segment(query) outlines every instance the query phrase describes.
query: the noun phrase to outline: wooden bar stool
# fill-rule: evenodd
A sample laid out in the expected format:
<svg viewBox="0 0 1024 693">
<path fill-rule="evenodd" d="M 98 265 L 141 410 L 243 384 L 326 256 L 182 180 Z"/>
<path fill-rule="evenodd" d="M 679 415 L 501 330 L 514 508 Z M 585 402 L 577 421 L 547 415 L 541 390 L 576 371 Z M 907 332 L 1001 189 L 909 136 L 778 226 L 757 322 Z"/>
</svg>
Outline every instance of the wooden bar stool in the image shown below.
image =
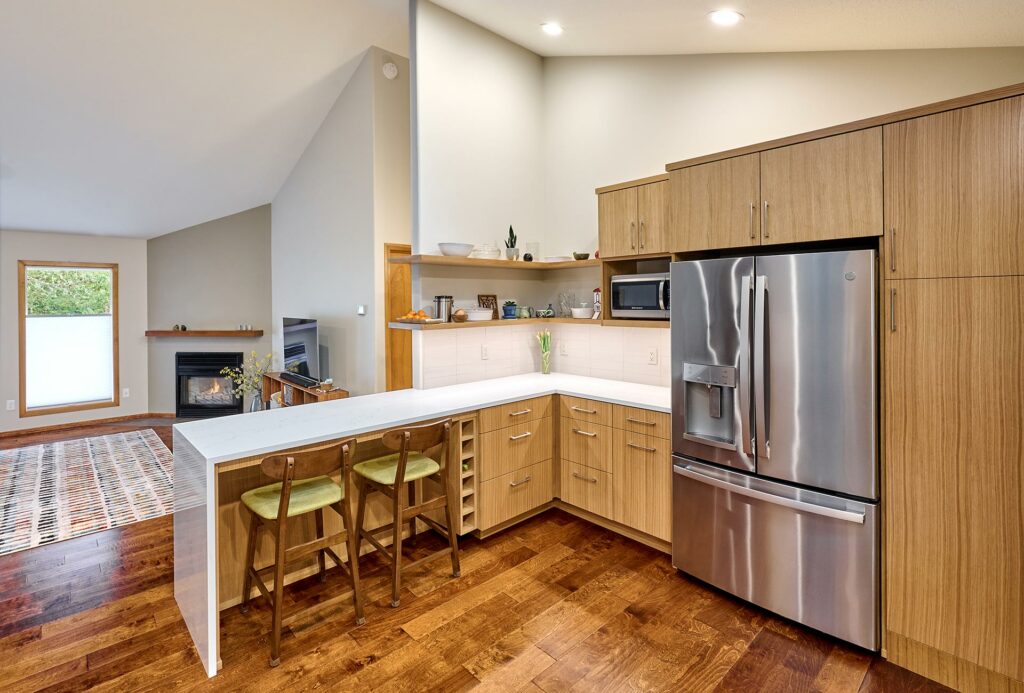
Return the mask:
<svg viewBox="0 0 1024 693">
<path fill-rule="evenodd" d="M 450 553 L 453 576 L 458 577 L 460 572 L 455 518 L 454 514 L 459 492 L 460 465 L 449 463 L 448 457 L 451 426 L 451 418 L 437 423 L 387 431 L 382 438 L 383 446 L 395 453 L 358 463 L 353 468 L 355 481 L 360 491 L 356 524 L 359 534 L 356 544 L 356 556 L 365 537 L 392 565 L 392 607 L 399 607 L 402 563 L 402 527 L 407 521 L 410 525 L 410 539 L 415 537 L 416 518 L 448 539 L 449 547 L 406 565 L 409 568 Z M 392 500 L 393 522 L 370 532 L 364 529 L 365 512 L 367 495 L 378 490 Z M 414 482 L 434 476 L 445 491 L 441 496 L 415 505 Z M 447 528 L 424 514 L 441 508 L 445 510 Z M 373 535 L 381 532 L 391 532 L 393 538 L 390 552 Z M 440 445 L 437 461 L 425 454 Z"/>
<path fill-rule="evenodd" d="M 356 622 L 359 626 L 365 622 L 358 568 L 358 548 L 353 525 L 351 497 L 345 490 L 351 488 L 351 464 L 356 442 L 354 438 L 332 446 L 313 451 L 271 456 L 261 461 L 261 469 L 264 475 L 279 482 L 245 492 L 240 498 L 250 515 L 241 610 L 247 613 L 253 579 L 262 594 L 270 601 L 273 611 L 270 667 L 280 664 L 280 646 L 285 568 L 288 562 L 317 552 L 320 582 L 326 581 L 326 557 L 345 570 L 351 579 Z M 289 519 L 314 512 L 317 539 L 286 549 L 287 526 Z M 258 529 L 264 525 L 271 531 L 275 545 L 275 563 L 257 571 L 254 566 Z M 341 516 L 343 531 L 325 537 L 323 510 L 329 507 Z M 330 546 L 346 542 L 350 565 L 345 565 Z M 274 585 L 272 595 L 263 581 L 262 575 L 273 571 Z M 329 475 L 341 471 L 341 483 L 335 482 Z"/>
</svg>

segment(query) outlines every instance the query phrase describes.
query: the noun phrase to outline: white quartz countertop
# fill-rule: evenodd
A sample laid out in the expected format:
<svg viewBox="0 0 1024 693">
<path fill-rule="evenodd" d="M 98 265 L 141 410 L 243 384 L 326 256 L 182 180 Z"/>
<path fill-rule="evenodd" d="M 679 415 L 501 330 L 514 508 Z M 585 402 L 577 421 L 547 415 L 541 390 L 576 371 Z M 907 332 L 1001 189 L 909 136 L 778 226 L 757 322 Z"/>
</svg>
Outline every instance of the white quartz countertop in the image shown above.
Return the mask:
<svg viewBox="0 0 1024 693">
<path fill-rule="evenodd" d="M 410 389 L 178 424 L 174 427 L 209 463 L 214 464 L 399 426 L 548 394 L 564 394 L 670 413 L 670 388 L 558 373 L 546 375 L 533 373 L 430 389 Z"/>
</svg>

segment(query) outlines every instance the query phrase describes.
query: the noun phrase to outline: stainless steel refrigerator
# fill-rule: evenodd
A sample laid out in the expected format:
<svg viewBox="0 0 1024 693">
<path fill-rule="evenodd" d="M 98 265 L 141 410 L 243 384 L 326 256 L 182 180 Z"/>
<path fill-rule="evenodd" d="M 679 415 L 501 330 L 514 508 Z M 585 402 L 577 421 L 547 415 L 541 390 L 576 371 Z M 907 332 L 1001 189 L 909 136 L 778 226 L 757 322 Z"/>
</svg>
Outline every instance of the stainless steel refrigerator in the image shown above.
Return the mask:
<svg viewBox="0 0 1024 693">
<path fill-rule="evenodd" d="M 879 514 L 875 250 L 749 256 L 673 263 L 671 270 L 672 391 L 673 405 L 673 564 L 680 570 L 771 611 L 873 651 L 879 648 Z"/>
</svg>

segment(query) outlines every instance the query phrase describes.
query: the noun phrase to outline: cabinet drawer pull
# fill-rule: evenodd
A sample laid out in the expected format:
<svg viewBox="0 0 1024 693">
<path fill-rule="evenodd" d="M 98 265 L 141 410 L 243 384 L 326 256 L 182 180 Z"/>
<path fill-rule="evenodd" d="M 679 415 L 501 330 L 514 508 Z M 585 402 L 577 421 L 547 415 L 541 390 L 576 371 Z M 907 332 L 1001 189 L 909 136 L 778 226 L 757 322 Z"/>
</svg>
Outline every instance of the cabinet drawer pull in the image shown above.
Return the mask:
<svg viewBox="0 0 1024 693">
<path fill-rule="evenodd" d="M 523 439 L 528 437 L 532 435 L 532 432 L 527 432 L 517 435 L 512 435 L 508 437 L 512 441 Z"/>
<path fill-rule="evenodd" d="M 573 472 L 573 477 L 584 481 L 590 483 L 598 483 L 598 479 L 594 478 L 586 477 L 581 475 L 576 472 Z"/>
<path fill-rule="evenodd" d="M 626 421 L 630 423 L 645 425 L 650 426 L 656 426 L 657 422 L 639 420 L 631 417 L 627 417 Z"/>
<path fill-rule="evenodd" d="M 532 480 L 532 475 L 529 475 L 522 480 L 517 482 L 510 482 L 510 487 L 514 488 L 527 483 Z"/>
<path fill-rule="evenodd" d="M 589 409 L 585 409 L 574 405 L 570 407 L 574 411 L 589 414 L 597 414 L 597 410 Z"/>
<path fill-rule="evenodd" d="M 632 448 L 649 452 L 657 452 L 656 448 L 644 446 L 630 442 L 627 442 L 627 446 Z"/>
<path fill-rule="evenodd" d="M 597 433 L 584 431 L 576 428 L 572 428 L 574 433 L 589 437 L 597 437 Z"/>
<path fill-rule="evenodd" d="M 528 408 L 520 411 L 510 413 L 509 416 L 511 417 L 515 417 L 525 415 L 531 413 L 532 410 Z"/>
</svg>

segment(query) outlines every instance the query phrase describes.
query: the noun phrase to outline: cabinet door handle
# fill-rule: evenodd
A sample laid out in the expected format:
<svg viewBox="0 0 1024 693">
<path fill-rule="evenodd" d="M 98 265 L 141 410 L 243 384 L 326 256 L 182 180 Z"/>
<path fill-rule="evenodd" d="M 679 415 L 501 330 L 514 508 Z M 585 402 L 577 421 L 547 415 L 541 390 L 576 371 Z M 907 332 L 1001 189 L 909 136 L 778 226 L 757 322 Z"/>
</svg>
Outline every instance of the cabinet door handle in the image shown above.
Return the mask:
<svg viewBox="0 0 1024 693">
<path fill-rule="evenodd" d="M 750 239 L 755 239 L 754 223 L 755 203 L 751 202 L 749 210 L 749 235 Z"/>
<path fill-rule="evenodd" d="M 591 409 L 585 409 L 574 405 L 570 407 L 574 411 L 589 414 L 596 414 L 598 411 Z"/>
<path fill-rule="evenodd" d="M 597 437 L 597 433 L 584 431 L 576 428 L 572 428 L 573 432 L 584 436 L 591 437 Z"/>
<path fill-rule="evenodd" d="M 533 410 L 529 409 L 530 408 L 519 411 L 510 413 L 509 416 L 511 417 L 515 417 L 528 414 Z"/>
<path fill-rule="evenodd" d="M 527 483 L 532 480 L 532 476 L 530 474 L 522 480 L 517 482 L 511 482 L 510 487 L 514 488 Z"/>
<path fill-rule="evenodd" d="M 762 228 L 763 237 L 768 239 L 769 235 L 768 218 L 769 203 L 766 199 L 763 203 Z"/>
<path fill-rule="evenodd" d="M 636 449 L 648 452 L 657 452 L 656 448 L 644 446 L 630 442 L 627 442 L 627 446 Z"/>
<path fill-rule="evenodd" d="M 639 248 L 642 250 L 645 246 L 645 222 L 641 219 L 639 226 Z"/>
<path fill-rule="evenodd" d="M 890 271 L 895 273 L 896 269 L 896 230 L 894 226 L 890 230 L 890 241 L 889 245 L 890 257 Z"/>
<path fill-rule="evenodd" d="M 630 226 L 630 237 L 631 249 L 636 249 L 636 240 L 635 236 L 636 230 L 636 223 L 631 221 Z"/>
<path fill-rule="evenodd" d="M 627 417 L 626 421 L 630 423 L 639 424 L 649 426 L 653 426 L 657 425 L 656 422 L 647 421 L 636 419 L 631 417 Z"/>
<path fill-rule="evenodd" d="M 573 472 L 573 477 L 590 483 L 597 483 L 599 479 L 595 478 L 586 477 L 581 475 L 576 472 Z"/>
<path fill-rule="evenodd" d="M 891 287 L 890 292 L 890 331 L 895 333 L 896 329 L 895 301 L 896 299 L 896 289 Z"/>
<path fill-rule="evenodd" d="M 523 439 L 528 437 L 532 435 L 532 432 L 527 432 L 517 435 L 512 435 L 508 438 L 512 441 Z"/>
</svg>

